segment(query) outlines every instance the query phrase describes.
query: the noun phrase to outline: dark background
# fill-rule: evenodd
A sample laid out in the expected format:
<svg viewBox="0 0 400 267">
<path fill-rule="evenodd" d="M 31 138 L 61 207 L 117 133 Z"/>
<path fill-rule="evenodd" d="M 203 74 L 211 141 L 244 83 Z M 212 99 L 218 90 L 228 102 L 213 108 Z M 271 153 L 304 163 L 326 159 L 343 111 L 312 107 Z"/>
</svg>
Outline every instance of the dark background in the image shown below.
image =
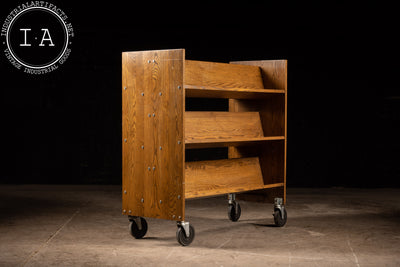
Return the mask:
<svg viewBox="0 0 400 267">
<path fill-rule="evenodd" d="M 73 26 L 75 35 L 72 41 L 70 58 L 57 71 L 44 75 L 28 75 L 14 68 L 1 52 L 0 58 L 1 74 L 1 183 L 121 184 L 121 51 L 185 48 L 187 59 L 226 62 L 237 60 L 288 59 L 288 130 L 287 186 L 327 186 L 396 187 L 400 186 L 400 129 L 400 91 L 398 80 L 400 62 L 397 6 L 388 6 L 381 2 L 366 1 L 359 5 L 328 3 L 274 5 L 270 2 L 251 3 L 243 1 L 186 3 L 129 1 L 130 4 L 114 1 L 101 4 L 97 2 L 90 4 L 50 1 L 65 12 Z M 2 4 L 0 15 L 1 22 L 19 2 Z"/>
</svg>

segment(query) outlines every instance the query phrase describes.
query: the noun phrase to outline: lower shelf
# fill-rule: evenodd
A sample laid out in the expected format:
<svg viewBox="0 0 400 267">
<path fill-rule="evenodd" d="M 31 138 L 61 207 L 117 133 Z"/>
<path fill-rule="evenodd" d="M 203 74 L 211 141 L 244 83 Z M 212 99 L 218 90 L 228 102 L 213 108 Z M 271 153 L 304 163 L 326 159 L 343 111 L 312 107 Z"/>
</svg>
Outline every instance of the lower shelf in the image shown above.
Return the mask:
<svg viewBox="0 0 400 267">
<path fill-rule="evenodd" d="M 264 184 L 263 178 L 258 157 L 254 157 L 250 158 L 228 159 L 204 161 L 190 162 L 186 162 L 185 167 L 185 197 L 186 199 L 241 192 L 249 191 L 268 188 L 280 187 L 284 186 L 284 183 Z"/>
</svg>

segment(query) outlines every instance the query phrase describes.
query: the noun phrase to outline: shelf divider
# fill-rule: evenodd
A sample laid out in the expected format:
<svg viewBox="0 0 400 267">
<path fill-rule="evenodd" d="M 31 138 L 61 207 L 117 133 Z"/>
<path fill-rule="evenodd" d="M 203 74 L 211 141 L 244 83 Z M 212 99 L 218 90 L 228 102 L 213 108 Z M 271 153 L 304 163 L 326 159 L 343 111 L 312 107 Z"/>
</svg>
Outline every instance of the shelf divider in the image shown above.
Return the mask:
<svg viewBox="0 0 400 267">
<path fill-rule="evenodd" d="M 283 136 L 267 136 L 269 137 L 265 137 L 243 138 L 238 138 L 216 139 L 195 139 L 185 140 L 185 148 L 189 149 L 198 148 L 222 147 L 237 146 L 248 145 L 249 143 L 258 142 L 272 141 L 279 140 L 283 140 L 286 138 Z"/>
<path fill-rule="evenodd" d="M 201 98 L 218 98 L 245 99 L 264 98 L 269 97 L 273 94 L 284 94 L 286 90 L 278 89 L 259 89 L 237 88 L 222 88 L 207 86 L 185 85 L 185 89 L 186 97 Z"/>
</svg>

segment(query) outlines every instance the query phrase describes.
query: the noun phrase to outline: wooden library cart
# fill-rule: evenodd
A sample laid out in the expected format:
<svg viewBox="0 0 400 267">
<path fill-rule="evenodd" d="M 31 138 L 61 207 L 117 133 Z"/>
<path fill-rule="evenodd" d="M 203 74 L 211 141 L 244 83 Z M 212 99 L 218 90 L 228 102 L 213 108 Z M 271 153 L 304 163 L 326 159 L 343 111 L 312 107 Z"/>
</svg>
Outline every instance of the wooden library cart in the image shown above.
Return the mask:
<svg viewBox="0 0 400 267">
<path fill-rule="evenodd" d="M 237 221 L 242 211 L 235 197 L 248 200 L 274 202 L 274 221 L 277 226 L 282 226 L 286 223 L 287 215 L 284 205 L 286 201 L 287 64 L 287 60 L 269 60 L 220 63 L 185 60 L 185 49 L 122 52 L 122 165 L 123 169 L 122 202 L 122 213 L 129 217 L 131 234 L 136 238 L 141 238 L 147 233 L 147 222 L 143 217 L 157 218 L 177 221 L 177 240 L 182 246 L 189 245 L 193 240 L 195 233 L 193 226 L 185 221 L 185 199 L 223 195 L 228 195 L 228 216 L 231 221 Z M 187 111 L 194 110 L 187 106 L 192 98 L 221 99 L 228 99 L 227 111 Z M 215 160 L 185 161 L 185 153 L 191 153 L 223 147 L 228 151 L 225 158 Z"/>
</svg>

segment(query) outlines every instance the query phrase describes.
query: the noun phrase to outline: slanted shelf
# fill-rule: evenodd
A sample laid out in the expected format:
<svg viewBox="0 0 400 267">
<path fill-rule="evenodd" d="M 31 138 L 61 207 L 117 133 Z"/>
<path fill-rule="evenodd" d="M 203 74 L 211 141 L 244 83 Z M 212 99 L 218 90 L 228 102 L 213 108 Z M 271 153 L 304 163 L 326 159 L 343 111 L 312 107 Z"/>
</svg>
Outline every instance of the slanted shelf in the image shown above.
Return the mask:
<svg viewBox="0 0 400 267">
<path fill-rule="evenodd" d="M 279 140 L 284 140 L 284 135 L 272 136 L 264 136 L 259 112 L 185 112 L 185 119 L 184 123 L 185 131 L 185 142 L 186 148 L 222 147 L 246 145 L 247 143 L 257 142 Z"/>
<path fill-rule="evenodd" d="M 206 161 L 190 162 L 186 163 L 185 176 L 186 176 L 185 191 L 185 196 L 187 199 L 192 198 L 242 192 L 283 186 L 283 183 L 265 184 L 263 178 L 258 157 L 251 157 L 249 158 L 230 159 Z"/>
<path fill-rule="evenodd" d="M 185 163 L 185 190 L 186 198 L 192 198 L 265 189 L 279 188 L 284 190 L 270 191 L 275 195 L 285 199 L 286 129 L 286 61 L 262 61 L 231 64 L 185 60 L 185 98 L 222 98 L 229 99 L 229 111 L 224 112 L 206 111 L 186 111 L 184 117 L 185 149 L 191 149 L 221 147 L 229 147 L 229 159 L 207 160 Z"/>
<path fill-rule="evenodd" d="M 203 98 L 217 98 L 240 99 L 268 98 L 272 94 L 284 94 L 286 90 L 271 87 L 269 88 L 265 88 L 260 68 L 256 66 L 237 65 L 233 64 L 220 63 L 185 60 L 185 83 L 186 97 Z"/>
</svg>

